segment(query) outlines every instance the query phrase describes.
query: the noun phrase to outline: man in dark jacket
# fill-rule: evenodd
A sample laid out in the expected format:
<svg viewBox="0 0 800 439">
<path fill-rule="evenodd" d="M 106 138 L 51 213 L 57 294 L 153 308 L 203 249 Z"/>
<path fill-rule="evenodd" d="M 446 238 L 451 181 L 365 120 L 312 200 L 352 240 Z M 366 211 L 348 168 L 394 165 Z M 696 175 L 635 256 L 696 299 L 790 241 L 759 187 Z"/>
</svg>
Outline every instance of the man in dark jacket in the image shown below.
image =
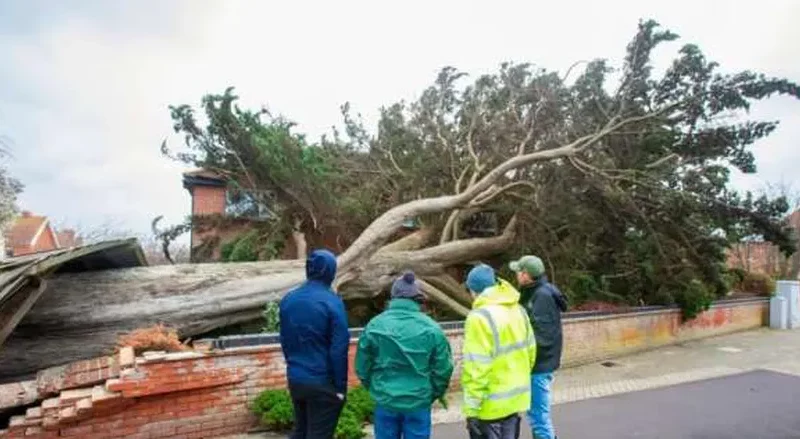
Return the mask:
<svg viewBox="0 0 800 439">
<path fill-rule="evenodd" d="M 314 250 L 306 261 L 307 282 L 286 295 L 280 302 L 280 342 L 286 362 L 289 387 L 294 406 L 295 426 L 291 439 L 332 439 L 344 402 L 347 386 L 349 334 L 344 304 L 331 288 L 336 272 L 336 257 L 328 250 Z"/>
<path fill-rule="evenodd" d="M 531 405 L 528 416 L 535 439 L 556 439 L 550 411 L 551 401 L 551 387 L 554 372 L 560 367 L 563 339 L 561 320 L 561 313 L 567 310 L 567 301 L 556 286 L 548 282 L 544 265 L 541 259 L 535 256 L 528 255 L 510 264 L 510 268 L 516 273 L 521 295 L 520 302 L 526 310 L 533 326 L 537 347 L 537 353 L 531 381 Z"/>
<path fill-rule="evenodd" d="M 454 368 L 449 343 L 440 325 L 422 312 L 420 306 L 424 298 L 412 272 L 406 272 L 393 283 L 388 309 L 371 320 L 360 337 L 356 357 L 356 373 L 376 403 L 374 422 L 376 439 L 428 439 L 431 434 L 431 406 L 436 399 L 444 398 Z"/>
</svg>

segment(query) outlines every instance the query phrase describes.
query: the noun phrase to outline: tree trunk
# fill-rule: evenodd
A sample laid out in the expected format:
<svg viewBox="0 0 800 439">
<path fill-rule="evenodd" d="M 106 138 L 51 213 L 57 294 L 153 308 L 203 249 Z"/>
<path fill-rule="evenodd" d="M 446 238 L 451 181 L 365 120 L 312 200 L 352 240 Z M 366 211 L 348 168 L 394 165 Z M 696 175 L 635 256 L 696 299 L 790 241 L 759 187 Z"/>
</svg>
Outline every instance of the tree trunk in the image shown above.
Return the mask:
<svg viewBox="0 0 800 439">
<path fill-rule="evenodd" d="M 120 335 L 134 329 L 164 323 L 174 326 L 182 337 L 191 337 L 218 328 L 258 319 L 265 303 L 277 300 L 305 279 L 304 260 L 225 264 L 221 263 L 159 266 L 59 275 L 49 281 L 47 290 L 5 343 L 0 360 L 0 381 L 18 378 L 42 368 L 101 355 L 111 351 Z M 357 278 L 341 287 L 340 294 L 346 299 L 371 298 L 388 288 L 393 280 L 405 270 L 410 269 L 417 273 L 430 299 L 463 315 L 468 311 L 469 297 L 466 291 L 460 291 L 457 282 L 443 282 L 446 267 L 493 255 L 508 246 L 515 236 L 515 220 L 511 221 L 502 235 L 496 237 L 462 240 L 420 250 L 377 252 L 358 272 Z"/>
</svg>

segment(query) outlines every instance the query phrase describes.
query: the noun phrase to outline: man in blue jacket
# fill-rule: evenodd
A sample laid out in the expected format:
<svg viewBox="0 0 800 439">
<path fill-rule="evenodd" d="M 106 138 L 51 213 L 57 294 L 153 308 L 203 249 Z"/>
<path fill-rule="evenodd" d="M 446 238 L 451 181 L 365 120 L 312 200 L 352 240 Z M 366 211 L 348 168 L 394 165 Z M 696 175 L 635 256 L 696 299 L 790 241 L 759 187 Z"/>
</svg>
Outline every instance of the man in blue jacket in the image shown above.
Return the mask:
<svg viewBox="0 0 800 439">
<path fill-rule="evenodd" d="M 336 258 L 329 250 L 314 250 L 306 261 L 307 282 L 286 295 L 280 302 L 280 342 L 286 362 L 289 387 L 294 406 L 295 426 L 291 439 L 332 439 L 344 401 L 347 388 L 349 335 L 346 312 L 343 302 L 331 288 L 336 272 Z"/>
</svg>

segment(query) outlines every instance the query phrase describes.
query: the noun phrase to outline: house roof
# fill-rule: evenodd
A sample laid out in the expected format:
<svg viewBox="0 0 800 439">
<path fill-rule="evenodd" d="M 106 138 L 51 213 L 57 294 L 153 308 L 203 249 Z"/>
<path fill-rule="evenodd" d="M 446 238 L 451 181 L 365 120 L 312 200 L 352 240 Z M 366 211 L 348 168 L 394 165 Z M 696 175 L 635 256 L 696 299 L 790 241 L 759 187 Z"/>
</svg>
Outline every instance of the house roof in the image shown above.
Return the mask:
<svg viewBox="0 0 800 439">
<path fill-rule="evenodd" d="M 70 248 L 75 247 L 81 245 L 82 241 L 81 238 L 76 236 L 76 232 L 71 229 L 65 229 L 56 233 L 57 240 L 60 248 Z"/>
<path fill-rule="evenodd" d="M 212 186 L 219 187 L 226 186 L 225 178 L 219 174 L 205 169 L 195 169 L 197 170 L 188 171 L 183 173 L 183 187 L 190 191 L 194 186 Z"/>
<path fill-rule="evenodd" d="M 6 245 L 10 247 L 17 247 L 33 245 L 36 239 L 45 229 L 49 223 L 48 218 L 43 216 L 36 216 L 26 211 L 19 216 L 6 234 Z"/>
<path fill-rule="evenodd" d="M 0 346 L 41 296 L 47 285 L 46 279 L 53 274 L 142 266 L 148 265 L 138 241 L 134 239 L 107 241 L 70 249 L 64 249 L 10 258 L 0 262 Z"/>
</svg>

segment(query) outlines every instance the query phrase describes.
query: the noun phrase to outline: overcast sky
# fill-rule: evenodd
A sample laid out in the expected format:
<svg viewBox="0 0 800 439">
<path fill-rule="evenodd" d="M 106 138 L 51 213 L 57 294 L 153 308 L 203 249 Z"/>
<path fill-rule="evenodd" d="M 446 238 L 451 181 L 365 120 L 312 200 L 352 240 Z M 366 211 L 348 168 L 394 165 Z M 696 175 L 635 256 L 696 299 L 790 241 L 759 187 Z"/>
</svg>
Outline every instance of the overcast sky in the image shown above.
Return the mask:
<svg viewBox="0 0 800 439">
<path fill-rule="evenodd" d="M 181 168 L 160 156 L 159 143 L 172 134 L 167 105 L 198 102 L 204 94 L 235 86 L 247 106 L 266 106 L 299 122 L 299 129 L 315 138 L 340 122 L 339 106 L 346 101 L 372 121 L 379 106 L 416 97 L 442 67 L 450 64 L 475 75 L 492 70 L 504 61 L 531 62 L 550 69 L 566 70 L 574 61 L 595 58 L 619 60 L 640 18 L 652 18 L 681 35 L 680 43 L 658 53 L 666 61 L 682 43 L 693 42 L 727 71 L 751 69 L 800 81 L 800 0 L 726 1 L 691 0 L 571 1 L 387 1 L 109 0 L 0 0 L 0 133 L 8 137 L 15 157 L 7 165 L 27 185 L 20 206 L 58 220 L 89 226 L 110 221 L 138 232 L 148 232 L 151 218 L 161 214 L 176 222 L 189 213 L 189 194 L 181 188 Z M 781 97 L 754 107 L 753 117 L 781 120 L 777 133 L 756 146 L 759 174 L 749 178 L 736 177 L 737 188 L 760 189 L 766 182 L 791 184 L 800 190 L 800 103 Z"/>
</svg>

